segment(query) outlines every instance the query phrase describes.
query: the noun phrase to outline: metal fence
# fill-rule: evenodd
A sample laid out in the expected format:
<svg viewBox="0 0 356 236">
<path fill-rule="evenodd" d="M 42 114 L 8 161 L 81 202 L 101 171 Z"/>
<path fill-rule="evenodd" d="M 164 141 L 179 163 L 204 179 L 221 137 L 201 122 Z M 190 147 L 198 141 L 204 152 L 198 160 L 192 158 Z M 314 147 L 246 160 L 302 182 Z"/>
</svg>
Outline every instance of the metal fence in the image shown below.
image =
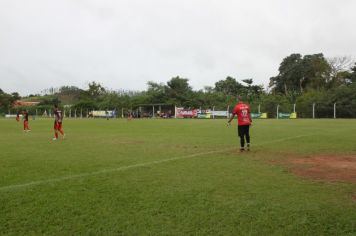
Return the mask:
<svg viewBox="0 0 356 236">
<path fill-rule="evenodd" d="M 268 118 L 279 118 L 278 114 L 283 113 L 289 114 L 296 113 L 298 118 L 311 118 L 315 119 L 320 118 L 356 118 L 356 106 L 352 106 L 351 104 L 343 104 L 333 103 L 331 104 L 318 102 L 320 103 L 304 104 L 280 104 L 276 103 L 272 104 L 250 104 L 252 114 L 253 113 L 266 113 Z M 103 109 L 101 111 L 115 111 L 113 118 L 124 118 L 130 115 L 139 118 L 147 118 L 158 117 L 157 112 L 159 112 L 159 108 L 150 108 L 146 111 L 139 107 L 132 108 L 122 107 L 116 107 Z M 27 110 L 31 116 L 49 118 L 53 117 L 53 108 L 39 107 L 34 106 L 30 107 L 12 108 L 2 114 L 17 114 L 17 112 L 22 112 L 22 110 Z M 61 108 L 66 118 L 92 118 L 92 112 L 95 110 L 91 108 L 77 108 L 66 107 Z M 200 107 L 198 108 L 186 108 L 187 110 L 192 109 L 202 110 L 219 111 L 214 107 Z M 227 114 L 232 113 L 234 105 L 227 105 L 226 108 L 220 108 L 221 111 L 228 111 Z M 171 112 L 173 118 L 175 114 L 174 107 Z M 211 116 L 211 118 L 217 118 L 219 117 Z"/>
</svg>

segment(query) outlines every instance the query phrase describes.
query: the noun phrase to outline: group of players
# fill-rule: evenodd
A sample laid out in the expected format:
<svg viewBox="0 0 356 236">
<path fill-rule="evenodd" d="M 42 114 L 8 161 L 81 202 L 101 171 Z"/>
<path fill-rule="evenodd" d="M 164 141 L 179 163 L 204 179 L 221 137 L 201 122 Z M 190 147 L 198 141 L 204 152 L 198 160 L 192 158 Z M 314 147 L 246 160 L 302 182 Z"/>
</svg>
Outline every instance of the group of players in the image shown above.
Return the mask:
<svg viewBox="0 0 356 236">
<path fill-rule="evenodd" d="M 63 139 L 65 138 L 65 134 L 63 130 L 62 123 L 64 117 L 62 112 L 58 107 L 57 105 L 54 105 L 54 119 L 55 117 L 54 124 L 54 136 L 53 140 L 55 141 L 58 140 L 59 136 L 58 133 L 62 134 L 61 135 L 62 140 Z M 28 111 L 24 110 L 22 111 L 23 119 L 23 128 L 24 132 L 28 132 L 32 130 L 30 128 L 29 125 L 29 115 Z M 16 117 L 16 121 L 19 122 L 20 120 L 20 113 L 18 112 Z"/>
<path fill-rule="evenodd" d="M 241 152 L 245 151 L 245 142 L 246 144 L 246 150 L 250 152 L 250 137 L 249 130 L 252 123 L 251 114 L 249 105 L 245 104 L 239 96 L 238 98 L 238 102 L 234 108 L 232 115 L 228 121 L 229 126 L 236 115 L 237 116 L 238 128 L 238 135 L 240 138 L 240 150 Z M 54 126 L 54 135 L 53 141 L 58 140 L 58 133 L 60 133 L 63 140 L 65 136 L 62 125 L 63 118 L 63 114 L 61 110 L 59 110 L 57 104 L 54 107 L 54 119 L 55 117 Z M 24 110 L 23 113 L 24 132 L 30 132 L 28 117 L 29 116 L 28 112 Z M 16 119 L 19 123 L 20 118 L 18 112 Z M 132 116 L 129 116 L 128 120 L 131 120 Z"/>
</svg>

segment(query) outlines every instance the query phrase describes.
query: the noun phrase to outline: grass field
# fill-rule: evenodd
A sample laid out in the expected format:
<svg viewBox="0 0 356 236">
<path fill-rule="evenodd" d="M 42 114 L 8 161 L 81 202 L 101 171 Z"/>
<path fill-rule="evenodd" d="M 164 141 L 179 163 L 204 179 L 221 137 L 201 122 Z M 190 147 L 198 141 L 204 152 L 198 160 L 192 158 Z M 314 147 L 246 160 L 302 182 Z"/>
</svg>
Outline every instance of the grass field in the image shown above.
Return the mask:
<svg viewBox="0 0 356 236">
<path fill-rule="evenodd" d="M 256 120 L 251 130 L 252 140 L 252 152 L 239 154 L 236 126 L 226 127 L 226 120 L 134 120 L 130 122 L 123 120 L 65 120 L 64 129 L 67 135 L 64 141 L 52 141 L 52 120 L 30 120 L 31 133 L 22 133 L 21 125 L 13 120 L 0 119 L 0 234 L 19 235 L 38 234 L 75 235 L 79 234 L 148 235 L 356 235 L 356 182 L 316 180 L 292 174 L 289 164 L 284 164 L 289 158 L 310 157 L 317 155 L 349 156 L 356 159 L 356 120 Z"/>
</svg>

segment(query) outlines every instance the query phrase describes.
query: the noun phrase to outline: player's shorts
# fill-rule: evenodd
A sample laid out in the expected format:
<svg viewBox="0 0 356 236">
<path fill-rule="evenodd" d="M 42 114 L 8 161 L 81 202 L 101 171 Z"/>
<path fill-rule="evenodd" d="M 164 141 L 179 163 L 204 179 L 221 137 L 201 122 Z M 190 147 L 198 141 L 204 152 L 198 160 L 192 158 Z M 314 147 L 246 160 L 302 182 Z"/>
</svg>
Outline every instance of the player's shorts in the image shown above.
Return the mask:
<svg viewBox="0 0 356 236">
<path fill-rule="evenodd" d="M 249 136 L 249 131 L 250 125 L 239 125 L 238 128 L 238 136 Z"/>
<path fill-rule="evenodd" d="M 60 122 L 54 122 L 54 129 L 56 130 L 60 130 L 62 127 L 62 123 Z"/>
</svg>

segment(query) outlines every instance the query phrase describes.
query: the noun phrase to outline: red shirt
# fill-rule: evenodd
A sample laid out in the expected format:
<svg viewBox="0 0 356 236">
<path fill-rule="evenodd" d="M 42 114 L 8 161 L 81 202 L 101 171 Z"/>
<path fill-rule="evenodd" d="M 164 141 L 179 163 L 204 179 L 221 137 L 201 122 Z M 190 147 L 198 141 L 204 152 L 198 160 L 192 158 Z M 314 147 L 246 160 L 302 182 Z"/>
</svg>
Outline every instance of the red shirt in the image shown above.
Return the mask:
<svg viewBox="0 0 356 236">
<path fill-rule="evenodd" d="M 62 123 L 63 116 L 62 118 L 62 112 L 59 110 L 55 110 L 54 112 L 55 118 L 55 122 L 60 123 Z"/>
<path fill-rule="evenodd" d="M 25 112 L 23 113 L 24 117 L 24 121 L 28 121 L 28 112 Z"/>
<path fill-rule="evenodd" d="M 251 119 L 250 113 L 250 109 L 249 105 L 245 104 L 242 102 L 238 102 L 235 107 L 233 111 L 233 114 L 237 115 L 238 119 L 238 125 L 251 125 L 252 120 Z"/>
</svg>

